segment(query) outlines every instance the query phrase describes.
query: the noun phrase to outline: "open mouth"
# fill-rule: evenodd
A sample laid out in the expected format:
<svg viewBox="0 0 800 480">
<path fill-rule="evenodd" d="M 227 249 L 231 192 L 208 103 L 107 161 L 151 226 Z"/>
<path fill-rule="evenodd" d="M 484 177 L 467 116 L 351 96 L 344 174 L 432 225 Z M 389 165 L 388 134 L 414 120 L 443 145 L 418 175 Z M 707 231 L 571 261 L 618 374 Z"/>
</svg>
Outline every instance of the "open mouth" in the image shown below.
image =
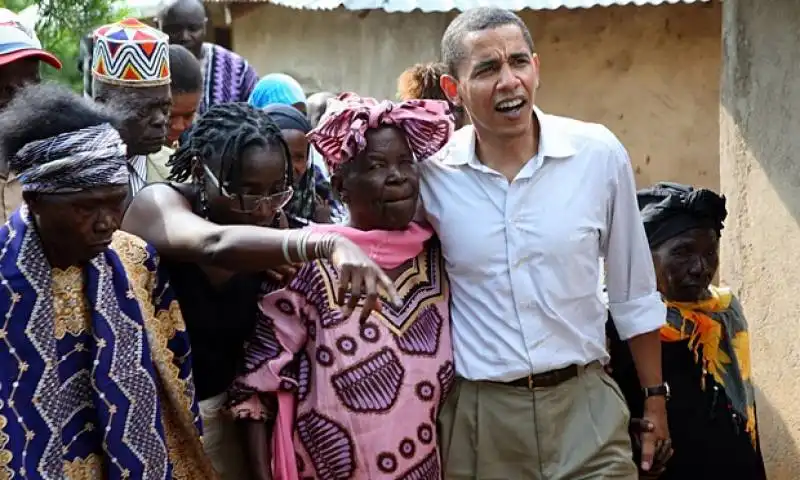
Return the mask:
<svg viewBox="0 0 800 480">
<path fill-rule="evenodd" d="M 499 113 L 505 115 L 514 117 L 519 115 L 523 107 L 526 105 L 527 101 L 518 97 L 517 99 L 513 99 L 505 100 L 498 102 L 495 106 L 495 110 Z"/>
</svg>

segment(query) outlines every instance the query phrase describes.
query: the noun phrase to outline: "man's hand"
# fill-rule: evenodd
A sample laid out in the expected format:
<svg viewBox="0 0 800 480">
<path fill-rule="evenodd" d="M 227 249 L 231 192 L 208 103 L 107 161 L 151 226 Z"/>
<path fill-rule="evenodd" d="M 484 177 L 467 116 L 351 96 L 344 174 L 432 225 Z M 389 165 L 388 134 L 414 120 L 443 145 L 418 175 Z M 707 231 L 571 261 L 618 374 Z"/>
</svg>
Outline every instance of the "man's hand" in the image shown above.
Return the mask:
<svg viewBox="0 0 800 480">
<path fill-rule="evenodd" d="M 663 443 L 656 451 L 654 455 L 652 464 L 649 472 L 640 471 L 639 480 L 653 480 L 658 478 L 666 469 L 666 465 L 673 453 L 670 441 Z M 632 418 L 629 427 L 635 451 L 634 459 L 640 456 L 642 446 L 641 441 L 641 435 L 644 433 L 652 433 L 655 427 L 652 422 L 639 418 Z"/>
<path fill-rule="evenodd" d="M 668 428 L 666 409 L 666 398 L 662 396 L 653 396 L 646 398 L 644 406 L 643 424 L 648 428 L 642 428 L 639 435 L 641 447 L 641 469 L 645 472 L 650 472 L 654 466 L 667 461 L 661 457 L 668 453 L 667 460 L 672 454 L 671 441 Z M 663 468 L 663 464 L 658 466 Z"/>
<path fill-rule="evenodd" d="M 666 396 L 655 395 L 646 397 L 642 419 L 652 424 L 652 430 L 642 432 L 639 436 L 641 447 L 641 463 L 640 467 L 642 472 L 650 473 L 654 466 L 655 454 L 659 449 L 664 448 L 671 452 L 671 443 L 668 429 L 666 409 Z M 661 344 L 659 329 L 633 337 L 628 341 L 641 386 L 646 387 L 662 385 Z"/>
</svg>

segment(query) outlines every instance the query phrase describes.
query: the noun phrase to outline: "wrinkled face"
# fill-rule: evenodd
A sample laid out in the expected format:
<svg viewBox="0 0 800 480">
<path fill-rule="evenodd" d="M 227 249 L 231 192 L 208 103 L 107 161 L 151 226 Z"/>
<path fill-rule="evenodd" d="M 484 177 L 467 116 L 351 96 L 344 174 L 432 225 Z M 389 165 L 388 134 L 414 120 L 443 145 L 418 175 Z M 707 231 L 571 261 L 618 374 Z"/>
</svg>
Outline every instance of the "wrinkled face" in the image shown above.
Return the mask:
<svg viewBox="0 0 800 480">
<path fill-rule="evenodd" d="M 351 221 L 354 227 L 364 230 L 380 229 L 385 230 L 398 230 L 406 228 L 414 217 L 418 203 L 419 185 L 419 174 L 415 164 L 413 154 L 402 131 L 393 127 L 383 127 L 366 131 L 367 144 L 364 151 L 341 171 L 334 174 L 333 183 L 350 209 Z"/>
<path fill-rule="evenodd" d="M 187 93 L 176 94 L 172 96 L 172 103 L 166 145 L 171 146 L 177 141 L 182 133 L 193 123 L 200 100 L 201 92 L 191 92 Z"/>
<path fill-rule="evenodd" d="M 221 182 L 222 192 L 219 184 L 221 175 L 217 168 L 211 171 L 215 178 L 210 178 L 200 166 L 199 172 L 204 179 L 206 191 L 208 195 L 211 220 L 219 224 L 224 224 L 269 226 L 279 211 L 291 197 L 288 193 L 287 176 L 287 160 L 282 149 L 275 147 L 264 147 L 257 144 L 244 149 L 241 159 L 240 180 L 237 185 L 229 180 L 230 173 L 223 174 Z M 218 159 L 214 165 L 219 165 Z"/>
<path fill-rule="evenodd" d="M 29 207 L 36 220 L 39 232 L 43 239 L 56 239 L 64 256 L 77 263 L 86 262 L 105 250 L 111 242 L 112 234 L 119 229 L 122 220 L 128 190 L 128 186 L 114 186 L 112 187 L 101 187 L 77 193 L 63 194 L 38 194 L 28 201 Z"/>
<path fill-rule="evenodd" d="M 294 173 L 294 178 L 296 179 L 303 175 L 308 168 L 308 163 L 309 143 L 304 133 L 298 130 L 282 130 L 281 133 L 287 143 L 291 157 L 292 165 Z"/>
<path fill-rule="evenodd" d="M 25 58 L 0 67 L 0 109 L 4 108 L 13 98 L 17 91 L 29 84 L 39 83 L 41 79 L 39 69 L 40 60 L 33 58 Z"/>
<path fill-rule="evenodd" d="M 169 85 L 141 88 L 121 87 L 95 83 L 94 88 L 97 100 L 104 103 L 109 103 L 127 113 L 121 128 L 120 133 L 127 146 L 127 152 L 129 156 L 138 155 L 146 155 L 158 152 L 166 142 L 171 106 L 171 93 Z"/>
<path fill-rule="evenodd" d="M 497 28 L 472 32 L 465 36 L 463 45 L 465 56 L 458 67 L 458 79 L 445 75 L 441 80 L 442 89 L 455 105 L 462 106 L 480 135 L 484 132 L 491 132 L 492 136 L 513 137 L 529 133 L 533 122 L 532 111 L 536 89 L 539 81 L 539 60 L 537 55 L 533 54 L 519 27 L 515 25 L 506 25 Z"/>
<path fill-rule="evenodd" d="M 668 300 L 690 302 L 705 299 L 708 295 L 708 288 L 718 268 L 719 262 L 719 239 L 717 233 L 711 229 L 692 229 L 668 240 L 652 250 L 653 258 L 657 276 L 658 289 Z"/>
<path fill-rule="evenodd" d="M 194 0 L 178 0 L 168 9 L 164 13 L 158 20 L 160 30 L 169 36 L 169 44 L 177 44 L 186 48 L 196 56 L 200 60 L 202 53 L 202 45 L 206 35 L 206 15 L 202 3 Z"/>
</svg>

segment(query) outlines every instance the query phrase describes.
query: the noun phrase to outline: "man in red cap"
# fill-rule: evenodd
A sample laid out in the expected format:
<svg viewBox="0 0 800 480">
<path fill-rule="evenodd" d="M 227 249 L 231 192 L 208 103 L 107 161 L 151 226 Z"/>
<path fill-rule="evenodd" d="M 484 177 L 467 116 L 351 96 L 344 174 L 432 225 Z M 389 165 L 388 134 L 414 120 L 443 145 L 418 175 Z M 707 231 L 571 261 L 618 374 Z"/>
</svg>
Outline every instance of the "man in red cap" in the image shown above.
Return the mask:
<svg viewBox="0 0 800 480">
<path fill-rule="evenodd" d="M 0 9 L 0 111 L 7 105 L 23 85 L 40 82 L 39 63 L 44 62 L 57 69 L 61 69 L 61 62 L 52 54 L 42 49 L 41 44 L 32 29 L 24 25 L 17 14 L 7 9 Z M 13 173 L 8 171 L 7 165 L 4 159 L 0 158 L 0 211 L 1 221 L 5 222 L 21 202 L 21 189 Z"/>
</svg>

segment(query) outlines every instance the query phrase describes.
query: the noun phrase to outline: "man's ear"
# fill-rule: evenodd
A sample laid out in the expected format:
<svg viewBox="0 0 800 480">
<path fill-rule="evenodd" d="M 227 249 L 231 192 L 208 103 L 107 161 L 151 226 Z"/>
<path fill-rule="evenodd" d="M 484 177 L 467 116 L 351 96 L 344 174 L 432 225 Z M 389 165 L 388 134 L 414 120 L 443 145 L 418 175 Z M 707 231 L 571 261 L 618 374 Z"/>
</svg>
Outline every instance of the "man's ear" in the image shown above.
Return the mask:
<svg viewBox="0 0 800 480">
<path fill-rule="evenodd" d="M 458 92 L 458 82 L 455 78 L 448 74 L 444 74 L 439 78 L 440 88 L 445 95 L 452 104 L 457 106 L 461 106 L 461 101 L 460 96 Z"/>
</svg>

